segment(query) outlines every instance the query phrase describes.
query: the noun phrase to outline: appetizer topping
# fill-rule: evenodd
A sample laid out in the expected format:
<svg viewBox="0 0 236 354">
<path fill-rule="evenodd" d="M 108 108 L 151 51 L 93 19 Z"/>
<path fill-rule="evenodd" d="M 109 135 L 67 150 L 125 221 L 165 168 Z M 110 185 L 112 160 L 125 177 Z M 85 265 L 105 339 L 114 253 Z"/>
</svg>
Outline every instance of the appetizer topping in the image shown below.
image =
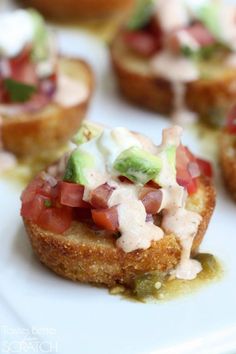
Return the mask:
<svg viewBox="0 0 236 354">
<path fill-rule="evenodd" d="M 66 107 L 78 104 L 86 98 L 88 94 L 88 90 L 85 85 L 61 74 L 58 67 L 58 54 L 56 49 L 55 42 L 49 34 L 43 19 L 40 14 L 33 10 L 18 10 L 11 13 L 4 14 L 0 16 L 0 26 L 5 29 L 0 35 L 0 113 L 7 116 L 12 116 L 26 112 L 33 112 L 42 109 L 51 101 Z"/>
<path fill-rule="evenodd" d="M 89 122 L 85 123 L 74 139 L 79 144 L 67 159 L 63 159 L 62 167 L 66 163 L 63 180 L 61 180 L 61 166 L 58 170 L 58 176 L 53 171 L 53 176 L 48 175 L 53 166 L 45 173 L 36 178 L 26 189 L 22 195 L 22 205 L 21 214 L 41 227 L 53 232 L 61 233 L 67 230 L 74 219 L 82 221 L 113 234 L 117 246 L 125 252 L 130 252 L 140 249 L 147 249 L 155 242 L 164 237 L 165 233 L 174 233 L 182 245 L 182 255 L 180 264 L 173 274 L 177 277 L 188 279 L 193 279 L 201 269 L 200 265 L 190 260 L 190 254 L 193 240 L 198 230 L 202 218 L 199 214 L 186 210 L 185 205 L 188 194 L 195 193 L 198 187 L 198 177 L 203 173 L 210 175 L 208 165 L 201 160 L 196 159 L 181 143 L 182 128 L 175 126 L 164 130 L 161 144 L 157 147 L 145 137 L 122 128 L 107 129 Z M 197 161 L 201 161 L 200 168 Z"/>
<path fill-rule="evenodd" d="M 195 81 L 202 78 L 204 74 L 204 67 L 203 62 L 212 58 L 223 58 L 228 65 L 235 66 L 235 59 L 231 52 L 236 51 L 236 6 L 226 5 L 219 1 L 210 0 L 193 4 L 182 0 L 155 0 L 150 8 L 148 16 L 145 16 L 145 21 L 137 21 L 137 18 L 143 19 L 139 12 L 144 13 L 139 7 L 123 32 L 122 38 L 126 46 L 138 56 L 143 57 L 149 65 L 150 74 L 159 78 L 161 77 L 166 80 L 171 84 L 173 96 L 173 121 L 178 124 L 192 122 L 197 118 L 196 115 L 188 110 L 185 104 L 185 92 L 187 83 Z"/>
</svg>

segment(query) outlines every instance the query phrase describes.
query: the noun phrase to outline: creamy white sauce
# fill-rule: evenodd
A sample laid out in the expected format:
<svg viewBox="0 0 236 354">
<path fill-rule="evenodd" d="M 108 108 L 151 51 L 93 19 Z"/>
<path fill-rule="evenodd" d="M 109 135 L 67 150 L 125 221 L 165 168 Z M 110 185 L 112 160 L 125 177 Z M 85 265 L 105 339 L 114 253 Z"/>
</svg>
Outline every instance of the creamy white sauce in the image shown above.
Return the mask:
<svg viewBox="0 0 236 354">
<path fill-rule="evenodd" d="M 117 241 L 117 246 L 121 248 L 125 252 L 131 252 L 138 249 L 146 249 L 150 247 L 152 241 L 157 241 L 161 239 L 164 234 L 162 229 L 155 225 L 151 221 L 146 223 L 146 212 L 143 204 L 138 198 L 138 192 L 140 187 L 133 185 L 125 185 L 121 183 L 118 183 L 110 198 L 108 202 L 109 207 L 117 205 L 119 225 L 119 229 L 122 235 Z"/>
<path fill-rule="evenodd" d="M 221 6 L 219 12 L 219 28 L 220 28 L 219 32 L 220 38 L 234 50 L 236 50 L 236 19 L 235 21 L 236 15 L 236 9 L 235 5 L 231 4 L 221 4 Z"/>
<path fill-rule="evenodd" d="M 33 38 L 33 25 L 31 16 L 26 11 L 22 10 L 17 10 L 12 13 L 2 14 L 0 17 L 0 29 L 1 27 L 0 36 L 0 54 L 9 57 L 13 57 L 17 55 L 22 51 L 24 47 L 32 42 Z"/>
<path fill-rule="evenodd" d="M 199 262 L 190 259 L 191 251 L 192 244 L 202 218 L 199 214 L 187 210 L 183 208 L 174 208 L 169 210 L 165 211 L 161 225 L 165 232 L 175 234 L 179 239 L 182 247 L 182 251 L 180 263 L 174 271 L 174 273 L 177 278 L 189 280 L 195 278 L 197 274 L 202 270 L 201 266 Z"/>
<path fill-rule="evenodd" d="M 174 127 L 168 128 L 163 130 L 162 135 L 162 141 L 161 146 L 157 147 L 158 151 L 157 156 L 161 159 L 162 163 L 162 167 L 160 172 L 158 176 L 158 181 L 160 186 L 164 187 L 175 186 L 179 187 L 178 186 L 176 179 L 176 172 L 175 170 L 168 160 L 168 155 L 167 157 L 166 150 L 167 148 L 172 146 L 176 148 L 179 146 L 182 133 L 183 129 L 181 127 L 177 126 L 172 126 Z"/>
<path fill-rule="evenodd" d="M 172 82 L 172 87 L 174 98 L 174 109 L 171 115 L 172 121 L 175 124 L 181 125 L 182 126 L 196 122 L 197 118 L 198 118 L 197 113 L 191 111 L 187 109 L 186 104 L 185 95 L 186 91 L 186 87 L 184 83 L 182 82 Z"/>
<path fill-rule="evenodd" d="M 176 35 L 182 47 L 186 46 L 187 47 L 194 51 L 197 51 L 200 47 L 199 43 L 192 37 L 188 31 L 184 30 L 181 30 L 176 33 Z"/>
<path fill-rule="evenodd" d="M 171 185 L 165 188 L 161 188 L 162 194 L 162 202 L 159 211 L 164 210 L 162 209 L 167 209 L 169 210 L 179 208 L 183 208 L 185 204 L 187 195 L 183 187 L 182 187 L 177 184 L 175 185 Z"/>
<path fill-rule="evenodd" d="M 199 72 L 196 66 L 193 61 L 187 58 L 181 56 L 177 56 L 166 50 L 164 50 L 157 54 L 151 59 L 150 63 L 150 67 L 152 74 L 156 76 L 161 77 L 172 82 L 189 82 L 197 80 L 199 77 Z"/>
<path fill-rule="evenodd" d="M 114 173 L 112 170 L 113 163 L 120 153 L 130 147 L 135 146 L 141 147 L 141 143 L 129 130 L 122 127 L 118 127 L 113 129 L 104 129 L 102 133 L 97 137 L 79 146 L 80 150 L 94 157 L 95 165 L 94 167 L 85 171 L 87 182 L 83 198 L 84 200 L 88 201 L 90 197 L 90 192 L 98 186 L 108 181 L 109 174 Z"/>
<path fill-rule="evenodd" d="M 87 85 L 81 81 L 73 79 L 68 76 L 61 73 L 58 76 L 57 89 L 53 97 L 54 102 L 64 107 L 70 107 L 79 104 L 87 99 L 89 93 L 89 89 Z"/>
<path fill-rule="evenodd" d="M 156 6 L 156 15 L 158 22 L 164 32 L 170 32 L 176 29 L 177 28 L 186 27 L 189 22 L 189 14 L 183 0 L 158 0 Z"/>
</svg>

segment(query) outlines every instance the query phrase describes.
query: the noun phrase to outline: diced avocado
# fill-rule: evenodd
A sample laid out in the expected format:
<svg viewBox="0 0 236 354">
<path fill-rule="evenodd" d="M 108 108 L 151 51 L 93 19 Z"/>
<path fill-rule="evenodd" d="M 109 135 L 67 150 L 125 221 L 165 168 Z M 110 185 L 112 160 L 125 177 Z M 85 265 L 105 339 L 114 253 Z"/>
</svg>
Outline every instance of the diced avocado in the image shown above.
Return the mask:
<svg viewBox="0 0 236 354">
<path fill-rule="evenodd" d="M 138 147 L 132 147 L 123 151 L 117 158 L 114 163 L 113 168 L 122 175 L 126 177 L 132 181 L 137 183 L 144 184 L 151 180 L 156 178 L 156 177 L 160 171 L 161 167 L 161 160 L 157 157 L 142 149 Z"/>
<path fill-rule="evenodd" d="M 76 145 L 80 145 L 87 142 L 92 139 L 95 138 L 100 135 L 103 131 L 103 127 L 99 125 L 89 121 L 84 121 L 76 134 L 72 139 L 72 140 Z"/>
<path fill-rule="evenodd" d="M 153 7 L 154 1 L 152 0 L 137 0 L 136 3 L 137 3 L 136 6 L 135 10 L 126 27 L 130 30 L 136 30 L 141 28 L 148 23 L 149 20 L 152 14 Z"/>
<path fill-rule="evenodd" d="M 197 17 L 206 27 L 216 38 L 220 39 L 220 35 L 219 16 L 220 9 L 219 2 L 211 0 L 206 2 L 198 9 L 197 13 Z"/>
<path fill-rule="evenodd" d="M 33 41 L 33 51 L 32 55 L 34 60 L 37 61 L 43 60 L 47 58 L 48 54 L 48 35 L 46 27 L 46 25 L 42 16 L 36 11 L 32 9 L 27 10 L 31 16 L 32 20 L 34 36 Z"/>
<path fill-rule="evenodd" d="M 74 150 L 76 151 L 73 151 L 69 159 L 67 164 L 66 169 L 64 176 L 64 180 L 67 181 L 84 185 L 88 184 L 87 183 L 87 182 L 85 174 L 86 169 L 92 168 L 94 165 L 94 160 L 93 156 L 78 149 Z"/>
</svg>

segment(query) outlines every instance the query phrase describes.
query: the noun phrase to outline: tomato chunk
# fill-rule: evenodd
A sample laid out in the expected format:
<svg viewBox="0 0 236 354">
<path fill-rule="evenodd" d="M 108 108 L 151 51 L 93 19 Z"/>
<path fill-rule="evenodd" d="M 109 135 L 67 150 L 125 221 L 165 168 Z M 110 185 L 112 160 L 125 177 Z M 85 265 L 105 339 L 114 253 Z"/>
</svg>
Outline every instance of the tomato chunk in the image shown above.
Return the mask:
<svg viewBox="0 0 236 354">
<path fill-rule="evenodd" d="M 92 217 L 95 224 L 103 229 L 111 231 L 117 231 L 119 226 L 118 222 L 118 218 L 117 207 L 111 207 L 113 208 L 99 209 L 93 209 L 92 212 Z"/>
<path fill-rule="evenodd" d="M 228 116 L 227 117 L 227 131 L 231 134 L 236 134 L 236 105 L 234 106 L 233 106 L 229 112 Z"/>
<path fill-rule="evenodd" d="M 57 208 L 54 207 L 50 208 L 46 208 L 41 212 L 37 221 L 37 225 L 41 227 L 46 230 L 56 233 L 60 234 L 66 231 L 71 226 L 72 220 L 72 208 L 63 206 L 65 207 Z"/>
<path fill-rule="evenodd" d="M 145 187 L 141 190 L 139 197 L 142 202 L 143 203 L 146 210 L 147 214 L 156 214 L 159 210 L 162 202 L 163 196 L 161 189 L 157 189 Z"/>
<path fill-rule="evenodd" d="M 94 208 L 107 208 L 108 206 L 107 204 L 109 199 L 111 195 L 114 190 L 115 189 L 108 184 L 106 183 L 98 187 L 94 190 L 92 191 L 90 199 L 90 202 Z"/>
<path fill-rule="evenodd" d="M 189 164 L 193 162 L 197 162 L 195 157 L 187 148 L 182 145 L 179 145 L 177 149 L 176 156 L 176 173 L 177 183 L 185 188 L 189 194 L 194 194 L 197 190 L 197 183 L 196 178 L 194 178 L 191 174 L 189 170 Z"/>
<path fill-rule="evenodd" d="M 200 168 L 201 174 L 207 177 L 212 178 L 213 174 L 213 171 L 212 166 L 210 162 L 203 159 L 197 158 L 197 162 Z"/>
<path fill-rule="evenodd" d="M 200 23 L 196 23 L 186 28 L 182 28 L 177 30 L 171 34 L 168 40 L 168 44 L 170 48 L 173 52 L 178 53 L 180 52 L 183 45 L 180 34 L 184 33 L 192 38 L 200 47 L 204 47 L 209 46 L 215 43 L 215 39 L 206 27 L 205 27 Z"/>
<path fill-rule="evenodd" d="M 89 208 L 90 207 L 89 203 L 86 203 L 83 199 L 84 190 L 84 186 L 78 184 L 66 182 L 64 182 L 64 181 L 60 183 L 60 203 L 63 205 L 71 207 Z"/>
<path fill-rule="evenodd" d="M 46 203 L 49 202 L 50 202 L 48 198 L 44 196 L 38 195 L 36 195 L 33 200 L 22 203 L 21 211 L 21 215 L 25 218 L 35 222 L 37 223 L 37 221 L 41 213 L 46 207 Z"/>
<path fill-rule="evenodd" d="M 31 59 L 30 56 L 31 56 L 31 52 L 30 48 L 26 47 L 18 56 L 11 59 L 9 61 L 11 72 L 11 76 L 10 74 L 11 79 L 24 83 L 33 85 L 37 85 L 38 80 L 37 79 L 36 69 L 35 65 Z"/>
<path fill-rule="evenodd" d="M 129 47 L 131 49 L 141 56 L 148 57 L 152 56 L 157 50 L 159 45 L 157 43 L 154 36 L 150 33 L 143 31 L 137 31 L 131 32 L 124 32 L 123 35 L 123 39 L 124 41 Z"/>
</svg>

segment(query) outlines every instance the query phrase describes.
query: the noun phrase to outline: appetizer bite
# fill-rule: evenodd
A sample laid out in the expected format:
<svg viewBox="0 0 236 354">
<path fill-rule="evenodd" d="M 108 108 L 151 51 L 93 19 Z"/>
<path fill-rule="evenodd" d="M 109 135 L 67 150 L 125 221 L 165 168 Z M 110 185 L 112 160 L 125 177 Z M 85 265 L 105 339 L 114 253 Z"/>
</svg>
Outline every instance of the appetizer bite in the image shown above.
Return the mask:
<svg viewBox="0 0 236 354">
<path fill-rule="evenodd" d="M 30 0 L 30 6 L 34 7 L 40 11 L 44 15 L 53 19 L 62 20 L 66 20 L 85 19 L 102 17 L 111 15 L 121 11 L 125 11 L 131 9 L 135 0 L 70 0 L 50 0 L 52 1 L 44 0 Z M 29 1 L 25 0 L 20 1 L 27 6 L 29 6 Z"/>
<path fill-rule="evenodd" d="M 222 173 L 225 183 L 225 185 L 232 197 L 236 200 L 236 105 L 230 111 L 227 118 L 227 125 L 221 134 L 220 139 L 220 145 L 219 152 L 220 162 Z"/>
<path fill-rule="evenodd" d="M 120 90 L 124 97 L 133 103 L 166 115 L 171 115 L 176 122 L 192 121 L 198 116 L 204 121 L 216 125 L 223 125 L 226 111 L 236 101 L 236 24 L 235 20 L 236 12 L 236 6 L 226 5 L 219 1 L 210 0 L 204 3 L 200 2 L 196 7 L 182 0 L 159 0 L 154 2 L 150 1 L 143 2 L 143 6 L 139 6 L 128 24 L 118 33 L 111 46 L 111 57 Z"/>
<path fill-rule="evenodd" d="M 5 149 L 17 155 L 24 155 L 37 154 L 43 150 L 51 150 L 67 142 L 77 131 L 84 116 L 90 100 L 93 87 L 93 78 L 90 68 L 83 60 L 64 57 L 58 55 L 55 41 L 48 32 L 41 16 L 33 10 L 18 10 L 12 13 L 0 15 L 0 25 L 2 29 L 0 35 L 0 113 L 2 117 L 2 141 Z"/>
<path fill-rule="evenodd" d="M 23 192 L 21 214 L 33 248 L 40 261 L 59 275 L 77 281 L 101 284 L 110 288 L 118 284 L 132 288 L 139 277 L 155 273 L 160 279 L 169 277 L 189 280 L 195 278 L 202 268 L 200 263 L 192 258 L 197 252 L 207 227 L 215 205 L 215 193 L 210 179 L 211 167 L 207 162 L 196 158 L 180 141 L 182 128 L 174 126 L 163 131 L 161 144 L 158 146 L 146 137 L 121 127 L 109 129 L 88 122 L 81 129 L 74 140 L 78 145 L 70 154 L 63 157 L 59 162 L 37 176 Z"/>
</svg>

